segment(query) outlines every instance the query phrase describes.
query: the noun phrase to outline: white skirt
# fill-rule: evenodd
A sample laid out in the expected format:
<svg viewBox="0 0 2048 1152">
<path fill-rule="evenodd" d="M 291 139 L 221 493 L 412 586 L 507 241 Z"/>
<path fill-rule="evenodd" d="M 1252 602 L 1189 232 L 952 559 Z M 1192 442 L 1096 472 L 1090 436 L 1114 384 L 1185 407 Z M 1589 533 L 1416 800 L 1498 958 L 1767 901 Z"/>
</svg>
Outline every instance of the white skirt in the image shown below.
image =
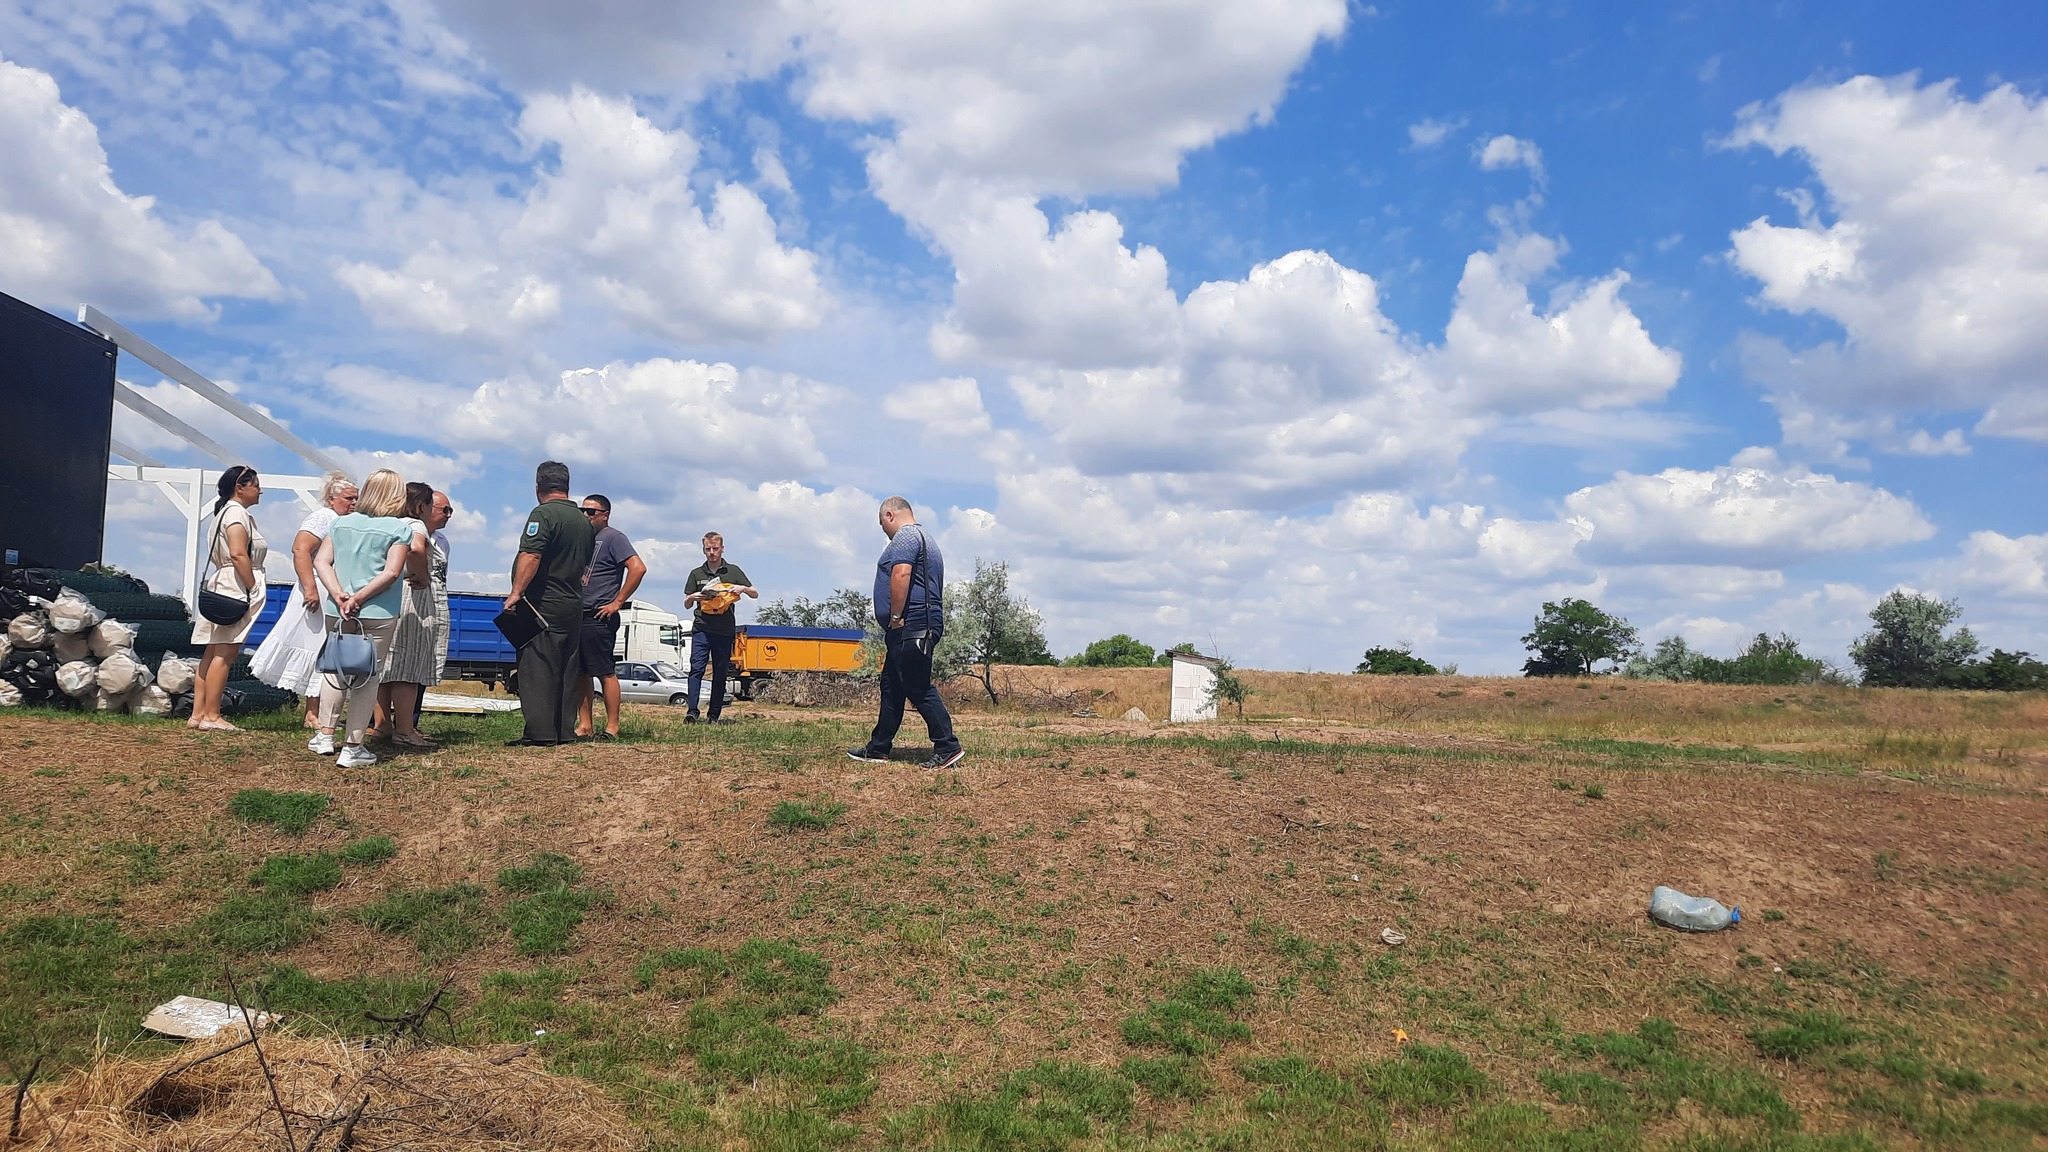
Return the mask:
<svg viewBox="0 0 2048 1152">
<path fill-rule="evenodd" d="M 251 659 L 251 672 L 262 682 L 304 696 L 316 695 L 323 679 L 314 667 L 327 635 L 323 612 L 316 610 L 308 611 L 295 595 Z"/>
</svg>

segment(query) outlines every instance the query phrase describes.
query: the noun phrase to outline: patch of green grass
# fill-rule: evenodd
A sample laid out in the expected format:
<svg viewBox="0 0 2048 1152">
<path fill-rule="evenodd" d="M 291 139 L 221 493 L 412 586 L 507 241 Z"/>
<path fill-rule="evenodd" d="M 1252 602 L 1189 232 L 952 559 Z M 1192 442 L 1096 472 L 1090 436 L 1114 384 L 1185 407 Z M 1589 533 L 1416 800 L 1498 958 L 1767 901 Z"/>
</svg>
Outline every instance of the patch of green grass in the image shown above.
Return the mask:
<svg viewBox="0 0 2048 1152">
<path fill-rule="evenodd" d="M 1802 758 L 1798 754 L 1773 752 L 1747 746 L 1730 748 L 1701 745 L 1676 745 L 1606 738 L 1557 738 L 1549 740 L 1552 745 L 1564 750 L 1641 763 L 1688 762 L 1711 762 L 1753 764 L 1777 764 L 1800 763 Z"/>
<path fill-rule="evenodd" d="M 1171 1054 L 1159 1057 L 1130 1057 L 1120 1065 L 1119 1072 L 1126 1079 L 1145 1090 L 1150 1097 L 1160 1100 L 1200 1101 L 1210 1094 L 1211 1086 L 1200 1062 L 1191 1057 L 1180 1054 Z"/>
<path fill-rule="evenodd" d="M 162 863 L 162 854 L 156 845 L 139 841 L 110 843 L 107 848 L 122 858 L 123 864 L 123 877 L 131 883 L 151 883 L 163 879 L 166 873 Z"/>
<path fill-rule="evenodd" d="M 1604 799 L 1606 794 L 1604 787 L 1600 782 L 1586 784 L 1583 789 L 1583 794 L 1587 799 L 1600 800 Z"/>
<path fill-rule="evenodd" d="M 589 907 L 598 900 L 597 893 L 574 885 L 582 874 L 582 868 L 563 855 L 545 852 L 536 854 L 529 865 L 501 870 L 497 883 L 507 891 L 523 894 L 504 910 L 517 954 L 528 956 L 558 954 L 567 950 L 569 937 Z"/>
<path fill-rule="evenodd" d="M 1978 1094 L 1986 1092 L 1990 1087 L 1990 1082 L 1982 1072 L 1972 1069 L 1960 1067 L 1939 1067 L 1934 1070 L 1935 1079 L 1942 1085 L 1954 1091 Z"/>
<path fill-rule="evenodd" d="M 459 884 L 441 888 L 419 890 L 397 889 L 355 913 L 360 922 L 378 930 L 406 936 L 429 963 L 441 963 L 469 951 L 480 943 L 488 915 L 485 906 L 486 890 L 473 884 Z"/>
<path fill-rule="evenodd" d="M 197 926 L 203 936 L 232 954 L 272 952 L 293 946 L 315 936 L 324 923 L 324 918 L 298 898 L 267 892 L 232 895 L 217 908 L 199 921 Z"/>
<path fill-rule="evenodd" d="M 279 792 L 266 789 L 247 789 L 239 792 L 229 801 L 229 812 L 240 820 L 251 823 L 269 823 L 289 834 L 298 835 L 309 829 L 330 806 L 331 797 L 323 793 L 301 792 Z"/>
<path fill-rule="evenodd" d="M 500 871 L 497 878 L 499 886 L 509 891 L 532 894 L 574 883 L 582 877 L 582 868 L 567 857 L 557 853 L 544 852 L 535 854 L 530 863 L 524 866 L 506 868 Z"/>
<path fill-rule="evenodd" d="M 699 981 L 685 994 L 694 995 L 682 1044 L 705 1076 L 732 1085 L 778 1082 L 798 1100 L 832 1118 L 865 1102 L 874 1093 L 874 1057 L 858 1044 L 815 1022 L 796 1034 L 781 1024 L 791 1017 L 816 1017 L 840 997 L 830 982 L 830 966 L 817 954 L 780 941 L 755 939 L 726 955 L 707 949 L 671 949 L 649 954 L 635 970 L 642 987 L 657 988 L 666 972 L 686 971 Z"/>
<path fill-rule="evenodd" d="M 1118 1076 L 1084 1065 L 1046 1061 L 1005 1077 L 992 1093 L 982 1096 L 956 1095 L 935 1105 L 915 1109 L 891 1120 L 884 1131 L 890 1147 L 954 1150 L 1013 1150 L 1017 1152 L 1065 1152 L 1077 1142 L 1114 1133 L 1132 1115 L 1132 1086 Z"/>
<path fill-rule="evenodd" d="M 1210 969 L 1193 974 L 1174 987 L 1165 999 L 1152 1002 L 1143 1010 L 1124 1019 L 1120 1031 L 1125 1042 L 1135 1047 L 1163 1048 L 1189 1056 L 1205 1055 L 1218 1049 L 1223 1041 L 1249 1039 L 1250 1027 L 1228 1015 L 1253 998 L 1254 990 L 1246 976 L 1233 969 Z"/>
<path fill-rule="evenodd" d="M 768 826 L 782 832 L 821 831 L 830 828 L 846 810 L 846 805 L 826 797 L 818 797 L 780 801 L 768 816 Z"/>
<path fill-rule="evenodd" d="M 338 855 L 342 861 L 355 865 L 366 865 L 384 862 L 395 857 L 397 849 L 394 841 L 389 836 L 374 836 L 353 842 L 340 849 Z"/>
<path fill-rule="evenodd" d="M 390 1017 L 402 1014 L 425 1002 L 435 989 L 435 983 L 422 978 L 357 976 L 333 981 L 319 979 L 292 965 L 277 965 L 242 983 L 243 996 L 250 1005 L 285 1014 L 296 1021 L 313 1021 L 341 1035 L 350 1036 L 377 1031 L 380 1026 L 367 1020 L 366 1012 Z M 452 1007 L 448 996 L 441 1003 Z"/>
<path fill-rule="evenodd" d="M 251 878 L 252 882 L 279 898 L 297 900 L 317 891 L 331 890 L 341 884 L 342 874 L 339 858 L 331 853 L 318 853 L 309 856 L 277 855 L 269 857 Z"/>
<path fill-rule="evenodd" d="M 1796 1012 L 1788 1015 L 1784 1024 L 1774 1028 L 1752 1030 L 1748 1036 L 1765 1058 L 1799 1061 L 1853 1045 L 1859 1037 L 1838 1014 L 1825 1012 Z"/>
<path fill-rule="evenodd" d="M 1670 1116 L 1682 1099 L 1689 1099 L 1704 1109 L 1730 1118 L 1759 1120 L 1775 1132 L 1797 1127 L 1798 1116 L 1756 1068 L 1710 1063 L 1690 1055 L 1670 1021 L 1652 1017 L 1631 1033 L 1608 1032 L 1595 1036 L 1575 1036 L 1565 1043 L 1565 1050 L 1582 1057 L 1603 1059 L 1611 1076 L 1583 1070 L 1563 1070 L 1539 1075 L 1539 1082 L 1561 1101 L 1586 1105 L 1601 1114 L 1604 1123 L 1634 1125 L 1647 1116 Z M 1616 1083 L 1626 1087 L 1626 1100 L 1613 1089 Z"/>
<path fill-rule="evenodd" d="M 1417 1110 L 1446 1108 L 1472 1099 L 1487 1087 L 1487 1078 L 1470 1064 L 1464 1054 L 1446 1046 L 1410 1044 L 1397 1057 L 1368 1064 L 1360 1072 L 1360 1084 L 1373 1096 L 1390 1104 Z"/>
</svg>

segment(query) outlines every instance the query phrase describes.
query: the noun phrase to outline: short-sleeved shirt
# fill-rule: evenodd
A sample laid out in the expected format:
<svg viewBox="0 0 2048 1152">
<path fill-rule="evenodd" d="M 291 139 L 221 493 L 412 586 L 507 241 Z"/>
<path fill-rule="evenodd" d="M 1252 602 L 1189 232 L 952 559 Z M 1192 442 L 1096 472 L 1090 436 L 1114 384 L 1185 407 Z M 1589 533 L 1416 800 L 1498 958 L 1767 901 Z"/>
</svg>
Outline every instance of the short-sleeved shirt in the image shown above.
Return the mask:
<svg viewBox="0 0 2048 1152">
<path fill-rule="evenodd" d="M 218 522 L 210 542 L 210 560 L 216 570 L 208 579 L 209 590 L 228 595 L 246 597 L 252 592 L 261 593 L 265 583 L 264 569 L 267 562 L 267 545 L 247 507 L 238 501 L 229 500 L 218 515 Z M 233 556 L 226 529 L 238 524 L 247 532 L 249 558 L 253 569 L 254 588 L 244 588 L 233 566 Z"/>
<path fill-rule="evenodd" d="M 610 603 L 618 594 L 622 586 L 627 561 L 638 555 L 628 537 L 617 529 L 606 527 L 595 532 L 591 563 L 585 578 L 582 603 L 586 612 Z"/>
<path fill-rule="evenodd" d="M 398 543 L 410 544 L 413 530 L 406 522 L 390 517 L 374 517 L 358 512 L 336 518 L 328 533 L 333 545 L 336 575 L 344 591 L 351 594 L 366 585 L 386 568 L 391 546 Z M 363 619 L 389 619 L 397 617 L 403 604 L 403 575 L 361 607 L 358 614 Z M 338 615 L 338 609 L 323 587 L 323 602 L 329 615 Z"/>
<path fill-rule="evenodd" d="M 523 594 L 550 628 L 573 628 L 582 613 L 583 575 L 590 565 L 595 532 L 577 505 L 563 497 L 539 503 L 530 513 L 521 535 L 518 552 L 538 554 L 541 566 Z"/>
<path fill-rule="evenodd" d="M 333 524 L 339 516 L 331 507 L 322 507 L 310 513 L 296 531 L 314 535 L 316 539 L 325 540 Z"/>
<path fill-rule="evenodd" d="M 925 533 L 923 527 L 914 523 L 903 526 L 890 541 L 878 561 L 874 587 L 874 609 L 877 623 L 887 628 L 890 615 L 890 586 L 893 569 L 900 564 L 912 564 L 911 579 L 903 614 L 906 629 L 929 629 L 943 626 L 944 561 L 939 548 Z"/>
<path fill-rule="evenodd" d="M 709 584 L 726 583 L 750 587 L 753 583 L 742 568 L 727 561 L 714 570 L 705 565 L 700 565 L 689 573 L 685 586 L 685 595 L 696 594 Z M 710 635 L 727 636 L 736 635 L 738 608 L 737 604 L 723 613 L 705 613 L 699 607 L 693 618 L 693 630 Z"/>
</svg>

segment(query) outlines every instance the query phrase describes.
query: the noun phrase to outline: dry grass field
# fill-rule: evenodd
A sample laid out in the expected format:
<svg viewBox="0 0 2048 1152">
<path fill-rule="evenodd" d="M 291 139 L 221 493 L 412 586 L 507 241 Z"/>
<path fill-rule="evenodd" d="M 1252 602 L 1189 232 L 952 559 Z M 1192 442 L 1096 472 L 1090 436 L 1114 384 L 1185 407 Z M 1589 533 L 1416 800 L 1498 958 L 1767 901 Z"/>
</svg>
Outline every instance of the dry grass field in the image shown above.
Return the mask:
<svg viewBox="0 0 2048 1152">
<path fill-rule="evenodd" d="M 224 997 L 227 974 L 302 1041 L 377 1037 L 447 983 L 425 1038 L 588 1081 L 607 1091 L 638 1142 L 661 1148 L 1206 1149 L 1387 1148 L 2031 1148 L 2048 1143 L 2048 697 L 1254 672 L 1246 719 L 1184 728 L 1115 718 L 1132 706 L 1163 716 L 1167 674 L 1158 670 L 1009 669 L 1003 708 L 952 687 L 970 760 L 943 775 L 847 760 L 867 721 L 859 710 L 753 705 L 731 727 L 684 727 L 666 709 L 632 709 L 622 743 L 506 750 L 515 718 L 429 717 L 446 748 L 350 772 L 306 755 L 289 715 L 258 731 L 207 737 L 140 720 L 0 712 L 0 1075 L 43 1063 L 24 1112 L 27 1147 L 62 1147 L 56 1103 L 99 1049 L 147 1062 L 173 1048 L 136 1028 L 147 1007 L 180 992 Z M 1743 926 L 1691 936 L 1650 925 L 1643 907 L 1659 882 L 1742 904 Z M 429 1146 L 390 1118 L 357 1129 L 357 1148 Z M 132 1116 L 142 1146 L 170 1141 L 180 1120 Z M 281 1147 L 275 1117 L 224 1145 Z"/>
</svg>

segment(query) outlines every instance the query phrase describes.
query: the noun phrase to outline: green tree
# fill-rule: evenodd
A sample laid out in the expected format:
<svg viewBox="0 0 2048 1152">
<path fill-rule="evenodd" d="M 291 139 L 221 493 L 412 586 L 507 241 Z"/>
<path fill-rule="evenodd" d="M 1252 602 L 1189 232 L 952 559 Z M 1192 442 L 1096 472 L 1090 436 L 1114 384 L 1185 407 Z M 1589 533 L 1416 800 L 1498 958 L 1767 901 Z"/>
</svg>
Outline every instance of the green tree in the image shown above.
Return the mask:
<svg viewBox="0 0 2048 1152">
<path fill-rule="evenodd" d="M 958 624 L 952 611 L 948 611 L 948 631 L 959 628 L 959 649 L 993 705 L 1001 703 L 992 670 L 998 664 L 1050 664 L 1055 662 L 1048 650 L 1040 616 L 1022 596 L 1010 592 L 1006 561 L 985 563 L 977 557 L 974 578 L 956 593 L 948 593 L 949 606 L 957 597 L 959 604 Z"/>
<path fill-rule="evenodd" d="M 1206 696 L 1206 703 L 1220 710 L 1222 703 L 1228 703 L 1234 706 L 1237 718 L 1242 722 L 1244 715 L 1244 705 L 1253 691 L 1236 673 L 1234 666 L 1228 659 L 1219 656 L 1212 667 L 1213 679 Z"/>
<path fill-rule="evenodd" d="M 1154 664 L 1155 653 L 1152 647 L 1126 634 L 1120 633 L 1088 644 L 1084 651 L 1069 660 L 1069 665 L 1089 667 L 1142 667 Z"/>
<path fill-rule="evenodd" d="M 2048 689 L 2048 666 L 2025 651 L 2009 653 L 2001 649 L 1995 649 L 1986 659 L 1943 674 L 1938 681 L 1942 687 L 1997 691 L 2020 691 Z"/>
<path fill-rule="evenodd" d="M 873 604 L 870 592 L 843 587 L 821 601 L 814 602 L 805 597 L 797 596 L 788 601 L 778 598 L 759 609 L 755 619 L 761 624 L 796 627 L 817 627 L 864 630 L 872 625 Z"/>
<path fill-rule="evenodd" d="M 1159 652 L 1153 664 L 1158 667 L 1169 667 L 1175 654 L 1194 655 L 1200 653 L 1197 645 L 1192 642 L 1181 642 Z"/>
<path fill-rule="evenodd" d="M 1868 614 L 1875 626 L 1852 644 L 1849 657 L 1861 670 L 1865 686 L 1932 687 L 1970 664 L 1980 645 L 1967 626 L 1947 631 L 1961 616 L 1960 603 L 1896 590 L 1884 597 Z"/>
<path fill-rule="evenodd" d="M 1649 655 L 1638 653 L 1622 667 L 1621 674 L 1624 678 L 1647 680 L 1688 681 L 1700 679 L 1700 664 L 1709 658 L 1691 649 L 1684 637 L 1675 635 L 1659 640 Z"/>
<path fill-rule="evenodd" d="M 1584 599 L 1568 598 L 1558 602 L 1545 602 L 1531 632 L 1520 640 L 1534 655 L 1526 661 L 1523 670 L 1526 676 L 1565 676 L 1593 674 L 1594 666 L 1604 660 L 1619 668 L 1638 651 L 1637 631 L 1623 617 L 1609 614 Z"/>
<path fill-rule="evenodd" d="M 1427 661 L 1414 655 L 1406 643 L 1396 647 L 1376 646 L 1367 650 L 1355 670 L 1357 674 L 1434 676 L 1439 674 L 1439 669 Z"/>
</svg>

